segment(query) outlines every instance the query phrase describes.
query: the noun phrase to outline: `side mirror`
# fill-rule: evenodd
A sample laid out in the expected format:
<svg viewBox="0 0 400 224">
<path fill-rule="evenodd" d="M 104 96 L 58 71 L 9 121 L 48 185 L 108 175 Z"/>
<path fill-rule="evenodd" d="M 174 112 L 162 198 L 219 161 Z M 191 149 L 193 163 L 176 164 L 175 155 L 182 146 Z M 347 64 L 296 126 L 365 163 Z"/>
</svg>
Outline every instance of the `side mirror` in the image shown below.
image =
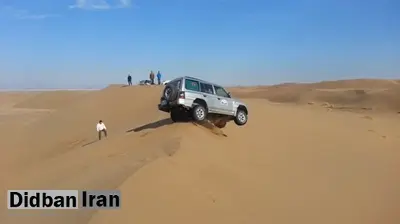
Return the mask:
<svg viewBox="0 0 400 224">
<path fill-rule="evenodd" d="M 228 96 L 231 98 L 231 94 L 232 93 L 228 92 Z"/>
</svg>

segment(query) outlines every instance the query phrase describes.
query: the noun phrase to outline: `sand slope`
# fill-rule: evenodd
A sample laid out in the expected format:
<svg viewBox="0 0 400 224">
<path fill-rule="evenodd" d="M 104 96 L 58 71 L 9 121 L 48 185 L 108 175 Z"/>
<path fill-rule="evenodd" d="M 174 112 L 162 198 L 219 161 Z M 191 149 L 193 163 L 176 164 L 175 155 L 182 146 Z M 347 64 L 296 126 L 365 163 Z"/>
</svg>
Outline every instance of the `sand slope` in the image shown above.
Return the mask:
<svg viewBox="0 0 400 224">
<path fill-rule="evenodd" d="M 15 124 L 14 137 L 3 140 L 0 144 L 2 150 L 0 183 L 4 189 L 120 189 L 123 196 L 122 209 L 110 211 L 18 211 L 10 212 L 1 206 L 0 223 L 194 223 L 388 223 L 400 223 L 400 198 L 398 192 L 400 188 L 400 123 L 398 114 L 376 113 L 362 114 L 330 110 L 318 105 L 307 105 L 279 104 L 258 98 L 258 93 L 251 95 L 255 88 L 238 90 L 235 94 L 246 94 L 246 101 L 249 105 L 249 123 L 241 128 L 230 122 L 224 130 L 212 129 L 190 123 L 172 124 L 165 113 L 159 112 L 156 108 L 162 89 L 158 87 L 123 87 L 115 85 L 100 91 L 85 93 L 58 94 L 53 100 L 50 94 L 21 99 L 17 104 L 35 108 L 25 114 L 31 116 L 32 121 L 28 123 L 0 123 L 0 128 L 6 129 Z M 109 138 L 96 142 L 95 125 L 98 119 L 103 119 L 109 130 Z M 37 112 L 37 105 L 43 104 L 52 111 Z M 58 106 L 65 98 L 69 103 Z"/>
<path fill-rule="evenodd" d="M 398 211 L 400 205 L 396 202 L 400 181 L 398 173 L 400 154 L 399 149 L 398 127 L 387 128 L 391 120 L 369 120 L 353 114 L 328 114 L 324 111 L 317 111 L 283 106 L 269 105 L 265 102 L 253 100 L 249 101 L 251 108 L 258 108 L 252 112 L 250 125 L 241 129 L 230 125 L 225 131 L 227 138 L 213 136 L 194 127 L 186 127 L 186 132 L 176 156 L 158 160 L 142 169 L 124 183 L 120 188 L 125 194 L 124 207 L 119 211 L 102 211 L 93 218 L 91 223 L 123 223 L 127 220 L 139 223 L 179 223 L 375 223 L 396 223 L 400 221 Z"/>
</svg>

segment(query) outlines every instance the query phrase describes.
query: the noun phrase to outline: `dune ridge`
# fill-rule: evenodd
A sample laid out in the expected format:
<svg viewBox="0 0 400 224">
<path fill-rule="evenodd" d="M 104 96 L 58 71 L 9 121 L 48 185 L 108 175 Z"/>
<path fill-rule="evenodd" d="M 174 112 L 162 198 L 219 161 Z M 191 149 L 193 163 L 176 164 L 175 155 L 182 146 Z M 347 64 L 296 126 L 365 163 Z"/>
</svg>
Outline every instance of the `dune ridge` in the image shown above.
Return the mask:
<svg viewBox="0 0 400 224">
<path fill-rule="evenodd" d="M 389 98 L 381 92 L 396 91 L 398 82 L 371 80 L 367 81 L 351 80 L 344 85 L 337 82 L 310 84 L 288 84 L 272 87 L 233 88 L 231 93 L 235 96 L 244 97 L 249 106 L 249 123 L 240 128 L 230 122 L 223 130 L 204 124 L 172 123 L 166 114 L 156 109 L 162 89 L 157 86 L 130 86 L 112 85 L 99 91 L 81 92 L 66 91 L 39 93 L 0 93 L 0 100 L 4 113 L 0 115 L 1 150 L 0 179 L 3 189 L 118 189 L 122 191 L 123 202 L 121 210 L 82 211 L 8 211 L 3 203 L 0 212 L 0 223 L 69 223 L 232 223 L 361 223 L 400 223 L 398 198 L 400 158 L 400 122 L 394 106 L 384 109 L 380 103 Z M 358 108 L 371 104 L 373 109 L 361 114 L 330 110 L 318 104 L 309 105 L 310 99 L 322 102 L 338 100 L 335 104 Z M 344 94 L 347 98 L 350 90 L 365 90 L 368 100 L 340 101 L 341 97 L 328 100 L 324 94 Z M 95 126 L 99 118 L 104 121 L 109 131 L 108 138 L 97 142 Z M 300 93 L 300 100 L 286 100 Z"/>
<path fill-rule="evenodd" d="M 400 105 L 398 98 L 400 91 L 400 80 L 358 79 L 354 80 L 325 81 L 317 83 L 307 83 L 303 84 L 297 83 L 289 83 L 270 86 L 262 86 L 243 90 L 239 88 L 231 88 L 232 93 L 238 97 L 249 98 L 265 98 L 272 102 L 302 104 L 328 104 L 332 109 L 358 111 L 380 111 L 378 112 L 400 113 Z"/>
</svg>

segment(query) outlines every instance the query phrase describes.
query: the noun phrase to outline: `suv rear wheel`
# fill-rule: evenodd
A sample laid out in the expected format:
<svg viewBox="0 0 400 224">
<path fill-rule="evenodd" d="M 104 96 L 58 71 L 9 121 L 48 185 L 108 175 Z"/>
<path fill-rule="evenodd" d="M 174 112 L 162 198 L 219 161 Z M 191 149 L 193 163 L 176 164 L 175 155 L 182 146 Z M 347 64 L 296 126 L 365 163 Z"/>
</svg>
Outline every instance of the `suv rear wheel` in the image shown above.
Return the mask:
<svg viewBox="0 0 400 224">
<path fill-rule="evenodd" d="M 205 120 L 207 116 L 207 112 L 206 108 L 202 105 L 199 104 L 194 107 L 193 106 L 192 113 L 193 119 L 196 121 L 203 121 Z"/>
<path fill-rule="evenodd" d="M 234 120 L 235 124 L 239 126 L 245 125 L 246 124 L 248 119 L 247 114 L 244 110 L 240 109 L 238 109 L 237 112 L 236 116 Z"/>
<path fill-rule="evenodd" d="M 180 122 L 187 121 L 189 117 L 187 111 L 183 110 L 185 109 L 176 108 L 172 110 L 171 109 L 170 116 L 171 120 L 174 122 Z"/>
</svg>

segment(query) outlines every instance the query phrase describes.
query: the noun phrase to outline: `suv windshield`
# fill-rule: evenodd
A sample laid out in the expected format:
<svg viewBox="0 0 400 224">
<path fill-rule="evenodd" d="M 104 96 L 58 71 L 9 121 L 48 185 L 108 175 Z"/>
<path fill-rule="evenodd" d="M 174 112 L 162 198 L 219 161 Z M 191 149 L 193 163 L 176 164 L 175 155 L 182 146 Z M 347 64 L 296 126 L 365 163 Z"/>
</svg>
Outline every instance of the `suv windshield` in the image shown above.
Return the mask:
<svg viewBox="0 0 400 224">
<path fill-rule="evenodd" d="M 229 98 L 230 98 L 229 94 L 227 93 L 223 87 L 218 86 L 214 86 L 215 90 L 215 94 L 222 97 Z"/>
</svg>

